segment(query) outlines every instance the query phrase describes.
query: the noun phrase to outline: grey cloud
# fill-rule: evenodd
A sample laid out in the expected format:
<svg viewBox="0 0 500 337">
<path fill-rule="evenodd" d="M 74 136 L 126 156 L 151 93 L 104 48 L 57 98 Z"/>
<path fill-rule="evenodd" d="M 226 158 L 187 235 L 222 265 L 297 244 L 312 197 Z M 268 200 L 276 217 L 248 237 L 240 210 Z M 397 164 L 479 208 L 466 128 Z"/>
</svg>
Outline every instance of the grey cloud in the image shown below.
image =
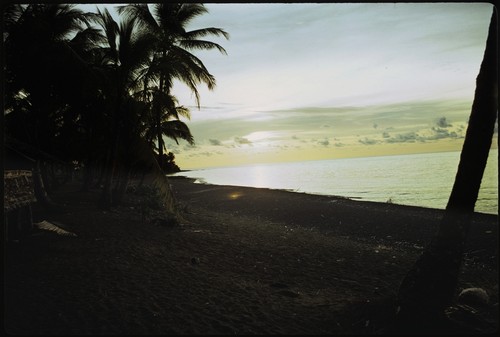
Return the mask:
<svg viewBox="0 0 500 337">
<path fill-rule="evenodd" d="M 183 150 L 188 151 L 194 149 L 198 148 L 197 147 L 196 145 L 186 144 L 185 146 L 184 144 Z"/>
<path fill-rule="evenodd" d="M 434 135 L 427 137 L 427 139 L 432 140 L 434 140 L 446 138 L 457 138 L 458 136 L 458 134 L 454 131 L 451 132 L 445 129 L 441 128 L 437 128 L 433 127 L 432 130 L 433 132 L 434 130 Z"/>
<path fill-rule="evenodd" d="M 213 152 L 205 151 L 203 152 L 199 152 L 188 155 L 188 157 L 198 157 L 202 156 L 206 157 L 210 157 L 216 154 L 222 154 L 222 152 L 218 151 Z"/>
<path fill-rule="evenodd" d="M 447 122 L 446 117 L 442 117 L 440 118 L 439 118 L 436 124 L 440 127 L 443 128 L 451 127 L 453 125 Z"/>
<path fill-rule="evenodd" d="M 252 142 L 246 138 L 242 137 L 235 137 L 235 142 L 238 144 L 243 145 L 247 144 L 245 145 L 252 145 Z"/>
<path fill-rule="evenodd" d="M 318 141 L 318 145 L 319 144 L 326 147 L 327 146 L 330 144 L 328 139 L 323 139 L 325 140 Z"/>
<path fill-rule="evenodd" d="M 221 141 L 217 139 L 209 139 L 209 142 L 211 145 L 218 146 L 222 145 Z"/>
<path fill-rule="evenodd" d="M 386 138 L 385 142 L 390 143 L 406 143 L 404 142 L 413 143 L 417 141 L 423 142 L 442 139 L 449 138 L 460 138 L 464 137 L 456 133 L 458 132 L 448 130 L 443 128 L 432 127 L 431 130 L 433 134 L 426 136 L 419 135 L 418 133 L 412 132 L 404 133 L 395 135 L 394 137 Z"/>
<path fill-rule="evenodd" d="M 416 133 L 414 132 L 407 132 L 409 133 L 397 134 L 396 136 L 386 139 L 387 144 L 388 143 L 399 143 L 410 142 L 412 143 L 418 140 L 419 141 L 426 141 Z"/>
<path fill-rule="evenodd" d="M 365 137 L 364 139 L 360 139 L 358 140 L 361 144 L 368 145 L 373 145 L 378 143 L 378 141 L 374 139 L 372 139 Z"/>
</svg>

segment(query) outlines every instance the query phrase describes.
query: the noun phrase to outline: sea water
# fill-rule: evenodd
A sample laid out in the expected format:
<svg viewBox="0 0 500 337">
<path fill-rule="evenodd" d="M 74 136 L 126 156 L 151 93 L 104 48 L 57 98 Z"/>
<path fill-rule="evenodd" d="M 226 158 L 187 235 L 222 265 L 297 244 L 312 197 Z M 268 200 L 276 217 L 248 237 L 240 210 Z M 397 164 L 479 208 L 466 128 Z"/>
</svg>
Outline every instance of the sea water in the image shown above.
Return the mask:
<svg viewBox="0 0 500 337">
<path fill-rule="evenodd" d="M 311 194 L 342 196 L 354 199 L 418 206 L 441 209 L 445 208 L 453 185 L 460 157 L 460 152 L 446 152 L 442 153 L 410 154 L 406 155 L 356 158 L 267 164 L 258 164 L 246 166 L 214 168 L 179 172 L 175 175 L 195 178 L 197 183 L 205 183 L 219 185 L 229 185 L 291 190 Z M 498 149 L 491 149 L 476 205 L 475 211 L 485 213 L 498 214 Z"/>
</svg>

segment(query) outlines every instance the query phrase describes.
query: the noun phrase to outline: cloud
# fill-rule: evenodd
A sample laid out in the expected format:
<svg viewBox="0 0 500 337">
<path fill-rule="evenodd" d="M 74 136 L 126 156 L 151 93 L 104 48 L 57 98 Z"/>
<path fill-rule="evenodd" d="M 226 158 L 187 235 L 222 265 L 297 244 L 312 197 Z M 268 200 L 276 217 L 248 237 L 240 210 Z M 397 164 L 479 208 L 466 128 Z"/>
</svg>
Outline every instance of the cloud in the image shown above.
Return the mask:
<svg viewBox="0 0 500 337">
<path fill-rule="evenodd" d="M 196 146 L 198 145 L 192 144 L 193 145 L 189 144 L 187 144 L 183 146 L 183 150 L 186 151 L 187 151 L 199 148 Z"/>
<path fill-rule="evenodd" d="M 364 139 L 360 139 L 358 140 L 361 144 L 366 145 L 373 145 L 379 143 L 379 141 L 377 141 L 377 140 L 365 137 Z"/>
<path fill-rule="evenodd" d="M 219 155 L 223 153 L 219 151 L 209 152 L 211 151 L 204 151 L 202 152 L 198 152 L 189 154 L 188 157 L 193 157 L 191 158 L 198 157 L 210 157 L 214 155 Z"/>
<path fill-rule="evenodd" d="M 449 123 L 448 123 L 446 119 L 446 117 L 442 117 L 440 118 L 439 118 L 436 124 L 440 127 L 443 128 L 451 127 L 453 125 Z"/>
<path fill-rule="evenodd" d="M 457 138 L 458 136 L 458 134 L 454 131 L 451 132 L 445 129 L 441 128 L 437 128 L 433 127 L 431 130 L 435 133 L 434 134 L 428 137 L 427 138 L 427 139 L 432 140 L 434 140 L 446 138 Z"/>
<path fill-rule="evenodd" d="M 324 140 L 318 141 L 318 145 L 319 144 L 326 147 L 327 146 L 330 144 L 328 139 L 325 138 Z"/>
<path fill-rule="evenodd" d="M 235 137 L 234 139 L 237 144 L 243 145 L 247 144 L 245 145 L 252 145 L 252 142 L 246 138 L 242 137 Z"/>
<path fill-rule="evenodd" d="M 220 140 L 216 139 L 210 139 L 208 140 L 211 145 L 217 146 L 221 146 L 222 144 L 222 142 Z"/>
<path fill-rule="evenodd" d="M 455 131 L 450 131 L 446 129 L 437 127 L 431 127 L 431 134 L 422 135 L 418 133 L 414 132 L 410 132 L 397 134 L 392 137 L 385 137 L 385 132 L 383 135 L 386 143 L 408 143 L 421 142 L 432 141 L 449 138 L 454 139 L 459 138 L 463 138 L 463 136 Z"/>
<path fill-rule="evenodd" d="M 414 132 L 407 132 L 409 133 L 397 134 L 396 136 L 386 139 L 387 144 L 388 143 L 403 143 L 408 142 L 413 143 L 418 140 L 419 141 L 426 141 L 416 133 Z"/>
</svg>

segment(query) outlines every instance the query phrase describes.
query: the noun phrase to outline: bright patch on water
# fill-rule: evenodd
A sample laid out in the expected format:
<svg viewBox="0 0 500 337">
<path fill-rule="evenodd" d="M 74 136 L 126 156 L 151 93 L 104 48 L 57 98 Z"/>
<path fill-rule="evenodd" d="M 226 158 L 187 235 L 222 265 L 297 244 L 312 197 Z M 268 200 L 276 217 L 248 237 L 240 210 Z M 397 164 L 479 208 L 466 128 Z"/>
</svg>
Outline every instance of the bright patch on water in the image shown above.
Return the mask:
<svg viewBox="0 0 500 337">
<path fill-rule="evenodd" d="M 341 159 L 231 167 L 204 169 L 177 173 L 176 175 L 196 178 L 198 182 L 219 185 L 229 185 L 291 190 L 313 194 L 342 196 L 356 199 L 444 209 L 452 188 L 460 157 L 460 152 L 447 152 L 391 156 Z M 490 154 L 476 205 L 476 212 L 498 214 L 498 149 L 493 149 Z"/>
</svg>

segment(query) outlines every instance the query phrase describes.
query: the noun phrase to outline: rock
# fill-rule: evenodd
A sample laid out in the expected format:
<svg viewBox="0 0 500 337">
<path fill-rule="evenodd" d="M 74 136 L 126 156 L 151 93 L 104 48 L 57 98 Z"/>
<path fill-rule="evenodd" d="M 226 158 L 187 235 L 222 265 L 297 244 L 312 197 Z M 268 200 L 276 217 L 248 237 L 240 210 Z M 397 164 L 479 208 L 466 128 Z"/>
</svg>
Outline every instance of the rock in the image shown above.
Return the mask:
<svg viewBox="0 0 500 337">
<path fill-rule="evenodd" d="M 474 288 L 467 288 L 461 291 L 458 297 L 458 302 L 462 304 L 474 306 L 475 305 L 487 305 L 489 301 L 489 296 L 487 292 L 483 289 L 481 288 L 472 287 Z"/>
</svg>

